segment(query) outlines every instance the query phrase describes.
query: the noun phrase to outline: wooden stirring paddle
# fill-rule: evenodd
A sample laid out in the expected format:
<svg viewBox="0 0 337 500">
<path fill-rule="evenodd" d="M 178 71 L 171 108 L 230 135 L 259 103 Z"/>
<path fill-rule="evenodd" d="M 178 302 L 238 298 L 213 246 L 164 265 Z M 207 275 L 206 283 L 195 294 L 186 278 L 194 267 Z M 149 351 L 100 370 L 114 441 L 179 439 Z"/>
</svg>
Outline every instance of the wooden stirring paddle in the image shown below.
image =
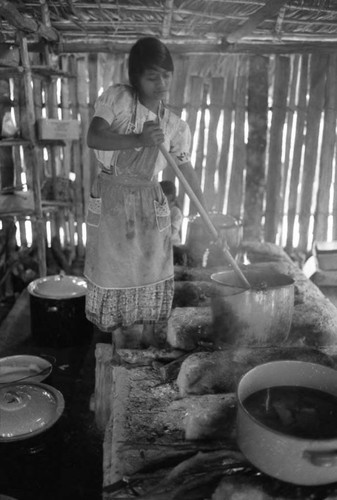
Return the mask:
<svg viewBox="0 0 337 500">
<path fill-rule="evenodd" d="M 237 263 L 229 251 L 227 245 L 223 245 L 223 241 L 220 237 L 218 232 L 211 220 L 207 212 L 204 208 L 191 187 L 174 160 L 163 144 L 158 147 L 170 166 L 174 171 L 176 175 L 184 187 L 188 195 L 195 205 L 200 215 L 210 232 L 221 247 L 221 249 L 227 261 L 232 267 L 235 272 L 241 286 L 246 289 L 250 289 L 251 286 L 239 267 Z"/>
</svg>

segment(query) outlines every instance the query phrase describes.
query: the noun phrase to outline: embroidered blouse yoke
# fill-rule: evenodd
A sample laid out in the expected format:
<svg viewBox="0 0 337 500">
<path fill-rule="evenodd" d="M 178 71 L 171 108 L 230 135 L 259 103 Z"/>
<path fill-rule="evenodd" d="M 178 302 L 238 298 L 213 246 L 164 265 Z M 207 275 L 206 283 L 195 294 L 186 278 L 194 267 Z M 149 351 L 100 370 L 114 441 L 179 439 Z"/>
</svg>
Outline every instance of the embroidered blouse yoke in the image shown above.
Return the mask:
<svg viewBox="0 0 337 500">
<path fill-rule="evenodd" d="M 152 120 L 158 120 L 157 116 L 140 103 L 133 90 L 130 86 L 120 84 L 109 87 L 96 101 L 94 116 L 104 118 L 111 126 L 112 131 L 123 134 L 132 133 L 141 133 L 144 122 Z M 176 158 L 178 165 L 186 163 L 190 160 L 190 156 L 191 136 L 188 124 L 166 108 L 163 109 L 162 117 L 160 119 L 160 125 L 164 133 L 165 137 L 164 145 Z M 105 169 L 110 169 L 118 164 L 118 159 L 119 151 L 101 151 L 95 150 L 96 157 Z M 166 165 L 166 159 L 159 153 L 155 164 L 154 175 L 157 175 Z"/>
</svg>

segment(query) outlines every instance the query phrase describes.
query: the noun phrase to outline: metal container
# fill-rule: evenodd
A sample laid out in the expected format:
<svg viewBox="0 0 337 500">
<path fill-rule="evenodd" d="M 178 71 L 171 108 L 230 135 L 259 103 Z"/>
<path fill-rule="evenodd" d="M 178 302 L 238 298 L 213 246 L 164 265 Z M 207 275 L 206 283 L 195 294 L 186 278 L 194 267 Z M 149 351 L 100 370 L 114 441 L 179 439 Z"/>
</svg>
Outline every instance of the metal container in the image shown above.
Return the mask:
<svg viewBox="0 0 337 500">
<path fill-rule="evenodd" d="M 92 323 L 88 321 L 85 315 L 85 298 L 87 291 L 87 282 L 83 279 L 75 276 L 61 275 L 49 276 L 37 279 L 28 285 L 28 289 L 30 296 L 30 304 L 32 337 L 36 341 L 38 345 L 53 347 L 68 347 L 90 343 L 93 332 L 93 327 Z"/>
<path fill-rule="evenodd" d="M 196 265 L 202 265 L 205 253 L 209 249 L 212 238 L 202 218 L 198 215 L 191 219 L 188 224 L 186 239 L 186 246 Z M 218 231 L 220 237 L 226 242 L 233 257 L 237 255 L 238 250 L 242 240 L 242 232 L 243 230 L 241 221 L 229 215 L 214 213 L 208 214 L 213 224 Z M 219 255 L 215 265 L 220 265 L 225 262 L 218 262 L 222 255 Z"/>
<path fill-rule="evenodd" d="M 236 433 L 238 445 L 242 452 L 250 462 L 263 472 L 280 480 L 301 485 L 318 485 L 336 482 L 337 474 L 337 439 L 310 439 L 295 437 L 272 429 L 255 419 L 247 410 L 244 405 L 244 400 L 252 394 L 260 390 L 277 386 L 297 386 L 320 390 L 337 397 L 337 371 L 333 369 L 318 364 L 298 361 L 278 361 L 260 365 L 247 372 L 239 382 L 237 393 L 238 404 Z"/>
<path fill-rule="evenodd" d="M 214 342 L 220 347 L 227 344 L 245 346 L 254 346 L 279 345 L 287 340 L 291 325 L 294 306 L 294 280 L 289 276 L 268 270 L 246 270 L 242 272 L 251 284 L 251 289 L 245 290 L 237 286 L 237 277 L 234 271 L 229 270 L 212 274 L 213 287 L 211 301 Z"/>
<path fill-rule="evenodd" d="M 15 442 L 32 438 L 46 431 L 54 425 L 60 418 L 64 410 L 65 404 L 63 396 L 58 390 L 46 384 L 34 383 L 13 383 L 0 387 L 0 409 L 2 417 L 0 423 L 0 443 Z"/>
</svg>

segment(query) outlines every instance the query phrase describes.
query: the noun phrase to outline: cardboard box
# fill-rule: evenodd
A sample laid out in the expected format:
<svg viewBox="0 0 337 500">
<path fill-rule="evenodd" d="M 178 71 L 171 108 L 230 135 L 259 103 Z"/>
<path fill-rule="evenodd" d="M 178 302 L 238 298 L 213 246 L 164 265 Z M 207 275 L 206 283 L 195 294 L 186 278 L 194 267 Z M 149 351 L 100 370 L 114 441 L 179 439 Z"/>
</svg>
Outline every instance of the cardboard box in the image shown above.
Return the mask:
<svg viewBox="0 0 337 500">
<path fill-rule="evenodd" d="M 69 120 L 47 119 L 39 119 L 37 122 L 37 133 L 38 139 L 43 140 L 78 140 L 80 136 L 80 122 L 76 120 Z"/>
</svg>

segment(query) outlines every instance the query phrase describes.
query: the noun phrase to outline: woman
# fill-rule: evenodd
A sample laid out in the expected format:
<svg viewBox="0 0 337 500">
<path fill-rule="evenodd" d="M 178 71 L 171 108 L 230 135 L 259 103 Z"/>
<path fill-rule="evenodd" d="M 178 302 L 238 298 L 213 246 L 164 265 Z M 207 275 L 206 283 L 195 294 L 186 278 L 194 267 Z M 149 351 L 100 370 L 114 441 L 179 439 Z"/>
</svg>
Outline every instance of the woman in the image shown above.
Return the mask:
<svg viewBox="0 0 337 500">
<path fill-rule="evenodd" d="M 190 135 L 188 125 L 165 107 L 164 100 L 172 79 L 173 63 L 168 49 L 157 38 L 148 37 L 140 39 L 132 48 L 129 57 L 129 75 L 130 85 L 116 85 L 109 88 L 97 99 L 95 112 L 88 131 L 87 141 L 89 147 L 94 149 L 101 166 L 101 172 L 92 189 L 87 216 L 87 242 L 85 272 L 88 282 L 86 309 L 87 316 L 101 331 L 114 332 L 120 327 L 127 327 L 138 323 L 143 324 L 143 340 L 146 345 L 159 345 L 153 325 L 167 320 L 170 315 L 173 296 L 174 279 L 169 206 L 157 180 L 158 173 L 166 166 L 166 162 L 157 145 L 163 144 L 168 148 L 201 201 L 202 194 L 194 171 L 189 161 Z"/>
</svg>

